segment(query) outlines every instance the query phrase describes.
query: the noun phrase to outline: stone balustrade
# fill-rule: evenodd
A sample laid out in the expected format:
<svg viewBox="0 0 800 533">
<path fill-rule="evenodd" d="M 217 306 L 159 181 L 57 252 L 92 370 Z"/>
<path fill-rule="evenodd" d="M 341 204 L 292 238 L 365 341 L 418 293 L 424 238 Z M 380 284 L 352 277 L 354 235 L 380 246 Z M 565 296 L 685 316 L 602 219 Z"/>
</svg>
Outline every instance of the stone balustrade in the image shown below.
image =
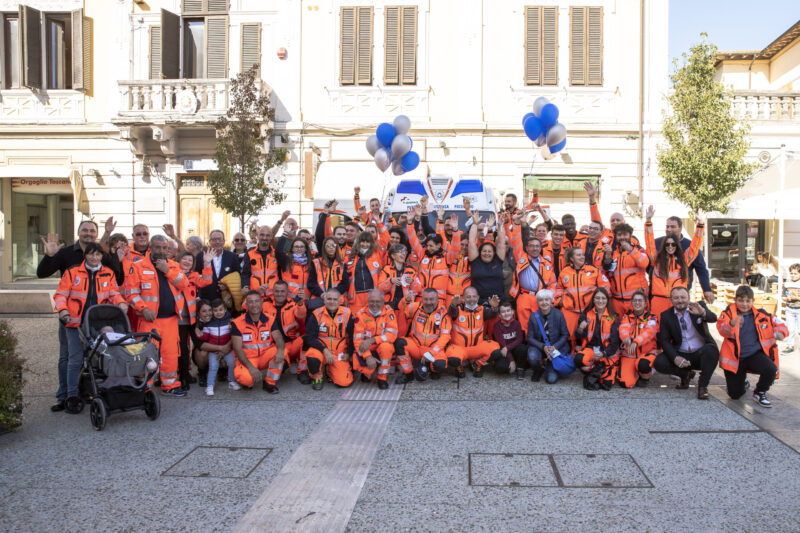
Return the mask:
<svg viewBox="0 0 800 533">
<path fill-rule="evenodd" d="M 735 91 L 733 97 L 733 110 L 736 116 L 752 120 L 771 121 L 791 121 L 800 122 L 800 92 L 744 91 Z"/>
</svg>

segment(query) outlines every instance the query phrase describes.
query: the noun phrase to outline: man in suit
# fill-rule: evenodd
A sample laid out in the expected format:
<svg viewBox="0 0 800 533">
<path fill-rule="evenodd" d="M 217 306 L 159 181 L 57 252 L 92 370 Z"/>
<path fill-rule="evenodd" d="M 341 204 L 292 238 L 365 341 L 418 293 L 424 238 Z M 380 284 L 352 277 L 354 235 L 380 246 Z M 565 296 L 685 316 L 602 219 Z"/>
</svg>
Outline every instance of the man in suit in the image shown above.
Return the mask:
<svg viewBox="0 0 800 533">
<path fill-rule="evenodd" d="M 663 312 L 660 319 L 659 339 L 663 352 L 656 357 L 654 366 L 659 372 L 679 376 L 681 380 L 678 389 L 687 389 L 696 369 L 700 370 L 697 395 L 698 399 L 709 399 L 707 387 L 719 360 L 719 350 L 709 331 L 708 324 L 717 322 L 717 316 L 707 308 L 704 302 L 689 302 L 689 291 L 683 287 L 675 287 L 670 294 L 673 307 Z"/>
<path fill-rule="evenodd" d="M 691 288 L 695 273 L 702 289 L 705 301 L 710 304 L 714 303 L 715 295 L 710 284 L 710 275 L 702 252 L 698 251 L 697 257 L 689 266 L 689 282 L 688 287 Z M 680 235 L 680 241 L 681 249 L 685 251 L 689 249 L 692 241 L 688 238 L 683 236 L 682 232 L 683 228 L 683 221 L 678 217 L 672 216 L 667 219 L 666 226 L 666 234 Z M 655 239 L 656 250 L 660 250 L 664 236 Z"/>
<path fill-rule="evenodd" d="M 220 230 L 213 230 L 209 236 L 210 251 L 214 257 L 212 261 L 212 278 L 213 282 L 208 286 L 200 288 L 198 292 L 198 297 L 211 301 L 217 298 L 221 298 L 221 292 L 226 287 L 219 281 L 232 272 L 240 273 L 239 259 L 236 254 L 223 248 L 225 243 L 225 234 Z M 197 271 L 201 273 L 204 265 L 201 252 L 198 256 L 195 262 Z"/>
</svg>

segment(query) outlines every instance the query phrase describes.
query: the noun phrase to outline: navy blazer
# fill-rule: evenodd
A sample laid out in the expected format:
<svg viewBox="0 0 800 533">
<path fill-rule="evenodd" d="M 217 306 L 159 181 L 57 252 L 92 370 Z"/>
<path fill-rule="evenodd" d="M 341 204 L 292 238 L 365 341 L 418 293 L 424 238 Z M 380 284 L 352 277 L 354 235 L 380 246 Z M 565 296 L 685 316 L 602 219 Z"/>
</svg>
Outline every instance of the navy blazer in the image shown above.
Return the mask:
<svg viewBox="0 0 800 533">
<path fill-rule="evenodd" d="M 658 339 L 664 353 L 672 362 L 678 354 L 682 341 L 682 335 L 679 320 L 673 307 L 662 312 L 660 319 L 659 326 Z M 708 309 L 705 303 L 701 301 L 699 303 L 705 312 L 704 316 L 691 315 L 692 319 L 691 323 L 705 344 L 710 344 L 716 347 L 716 343 L 709 330 L 708 324 L 717 322 L 717 315 Z"/>
<path fill-rule="evenodd" d="M 545 328 L 548 334 L 549 344 L 553 346 L 563 354 L 570 354 L 569 333 L 565 318 L 559 309 L 552 307 L 548 317 L 548 326 Z M 540 350 L 543 351 L 545 344 L 535 314 L 541 312 L 531 313 L 528 325 L 527 344 Z M 544 326 L 544 319 L 541 324 Z"/>
<path fill-rule="evenodd" d="M 209 285 L 198 290 L 198 297 L 209 300 L 210 301 L 217 298 L 221 298 L 221 293 L 218 287 L 218 283 L 220 279 L 233 272 L 240 273 L 240 261 L 236 254 L 227 250 L 223 250 L 221 258 L 220 276 L 218 277 L 212 262 L 212 283 Z M 195 262 L 196 266 L 195 270 L 201 273 L 204 265 L 202 254 L 198 254 Z"/>
<path fill-rule="evenodd" d="M 691 289 L 692 284 L 695 272 L 703 291 L 708 292 L 712 290 L 710 284 L 710 276 L 702 251 L 698 251 L 698 254 L 694 261 L 689 265 L 688 272 L 689 275 L 688 288 Z M 681 236 L 680 244 L 684 252 L 691 246 L 691 239 Z M 660 250 L 664 236 L 655 239 L 656 251 Z"/>
</svg>

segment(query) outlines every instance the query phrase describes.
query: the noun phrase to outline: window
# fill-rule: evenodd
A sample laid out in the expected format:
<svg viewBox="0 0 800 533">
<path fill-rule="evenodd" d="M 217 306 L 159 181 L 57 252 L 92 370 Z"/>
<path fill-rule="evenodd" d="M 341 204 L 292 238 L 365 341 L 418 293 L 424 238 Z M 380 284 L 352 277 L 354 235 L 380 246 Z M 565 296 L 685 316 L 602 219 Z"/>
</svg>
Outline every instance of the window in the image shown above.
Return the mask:
<svg viewBox="0 0 800 533">
<path fill-rule="evenodd" d="M 603 16 L 602 7 L 570 7 L 570 84 L 574 86 L 602 86 L 603 82 L 602 68 L 603 40 L 602 24 Z"/>
<path fill-rule="evenodd" d="M 368 6 L 342 7 L 340 11 L 340 85 L 372 85 L 372 68 L 373 8 Z"/>
<path fill-rule="evenodd" d="M 72 89 L 71 64 L 71 37 L 69 15 L 45 15 L 46 37 L 46 52 L 45 56 L 47 89 Z"/>
<path fill-rule="evenodd" d="M 0 88 L 15 88 L 20 87 L 20 76 L 19 61 L 20 57 L 19 42 L 19 18 L 15 15 L 2 15 L 2 28 L 0 28 L 0 35 L 3 51 L 2 64 L 0 67 Z"/>
<path fill-rule="evenodd" d="M 548 86 L 555 86 L 558 82 L 557 55 L 558 43 L 558 7 L 550 7 L 532 6 L 525 8 L 525 62 L 524 77 L 525 85 Z"/>
<path fill-rule="evenodd" d="M 388 85 L 415 85 L 417 68 L 416 63 L 417 35 L 417 6 L 391 6 L 385 8 L 385 44 L 384 83 Z"/>
<path fill-rule="evenodd" d="M 211 15 L 200 17 L 182 17 L 174 13 L 161 9 L 161 24 L 150 28 L 149 36 L 150 60 L 149 75 L 151 79 L 206 78 L 228 78 L 228 17 L 224 15 Z M 184 6 L 194 7 L 195 3 L 185 0 Z M 205 2 L 197 0 L 196 5 L 204 6 Z M 209 0 L 209 4 L 218 5 Z M 184 38 L 181 42 L 181 32 Z"/>
<path fill-rule="evenodd" d="M 240 71 L 244 72 L 255 66 L 258 72 L 260 70 L 261 36 L 261 23 L 244 23 L 240 25 L 241 35 L 241 54 Z"/>
</svg>

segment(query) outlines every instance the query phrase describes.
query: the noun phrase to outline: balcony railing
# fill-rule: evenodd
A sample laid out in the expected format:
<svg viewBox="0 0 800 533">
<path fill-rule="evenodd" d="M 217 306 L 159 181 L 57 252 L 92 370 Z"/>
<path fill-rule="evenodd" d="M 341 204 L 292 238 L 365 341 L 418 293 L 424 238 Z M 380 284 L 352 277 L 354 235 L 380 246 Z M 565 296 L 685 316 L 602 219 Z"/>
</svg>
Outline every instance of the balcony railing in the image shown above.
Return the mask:
<svg viewBox="0 0 800 533">
<path fill-rule="evenodd" d="M 193 122 L 214 120 L 228 109 L 228 99 L 229 79 L 181 79 L 179 80 L 151 80 L 119 81 L 120 94 L 121 100 L 118 121 L 182 121 Z"/>
<path fill-rule="evenodd" d="M 800 92 L 743 91 L 735 91 L 733 98 L 733 108 L 735 115 L 752 120 L 775 121 L 791 121 L 800 122 Z"/>
</svg>

